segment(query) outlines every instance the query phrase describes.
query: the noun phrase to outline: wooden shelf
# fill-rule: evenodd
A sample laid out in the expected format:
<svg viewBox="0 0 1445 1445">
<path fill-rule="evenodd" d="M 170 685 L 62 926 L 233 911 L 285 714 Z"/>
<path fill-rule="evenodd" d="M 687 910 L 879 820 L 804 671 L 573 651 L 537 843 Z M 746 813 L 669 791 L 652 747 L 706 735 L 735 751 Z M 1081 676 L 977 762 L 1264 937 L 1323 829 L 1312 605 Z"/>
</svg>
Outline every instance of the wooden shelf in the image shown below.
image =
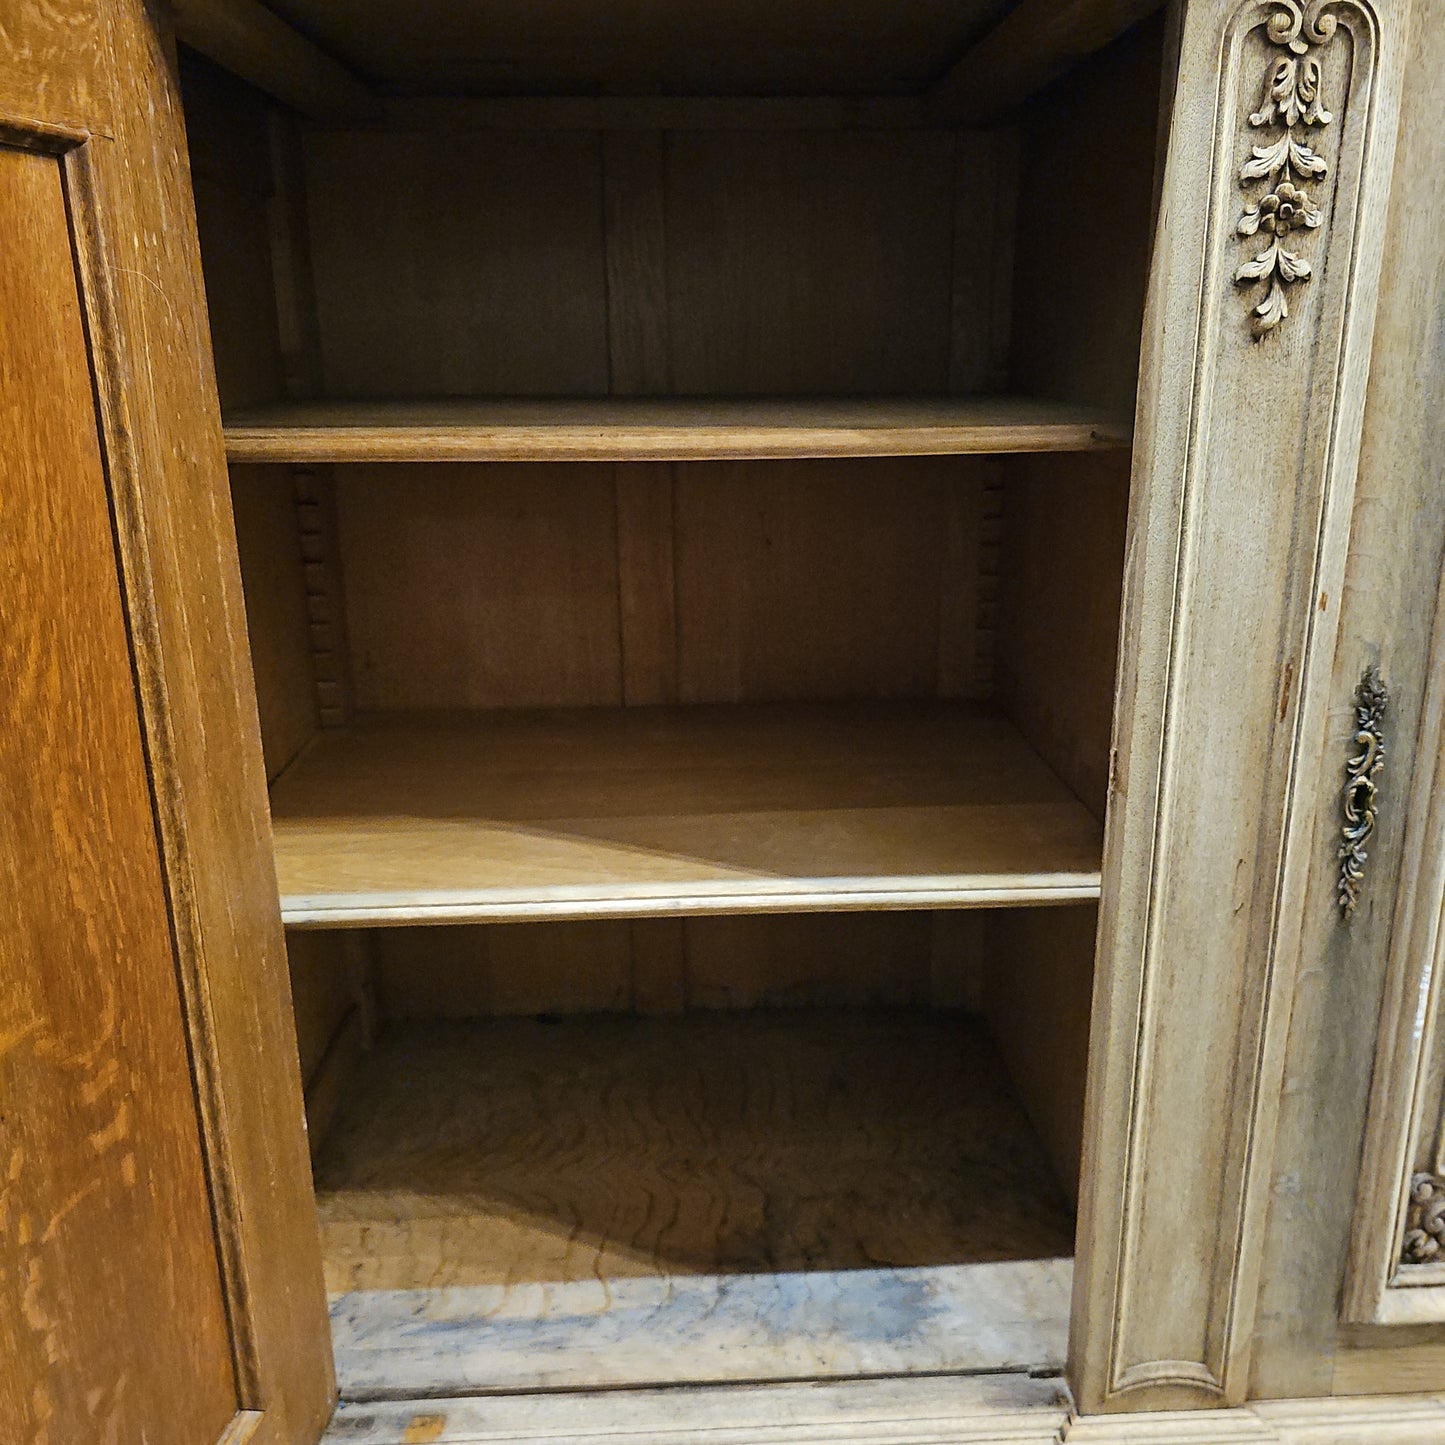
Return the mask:
<svg viewBox="0 0 1445 1445">
<path fill-rule="evenodd" d="M 1000 906 L 1065 902 L 1098 897 L 1102 831 L 1097 822 L 1007 723 L 990 710 L 966 703 L 719 706 L 371 716 L 345 730 L 323 733 L 278 780 L 271 796 L 283 917 L 293 927 L 715 913 Z"/>
<path fill-rule="evenodd" d="M 466 400 L 399 402 L 322 402 L 287 404 L 229 416 L 225 430 L 228 457 L 232 462 L 311 463 L 432 461 L 697 460 L 1070 451 L 1127 446 L 1130 434 L 1128 422 L 1070 404 L 1012 397 L 877 399 L 748 399 Z"/>
</svg>

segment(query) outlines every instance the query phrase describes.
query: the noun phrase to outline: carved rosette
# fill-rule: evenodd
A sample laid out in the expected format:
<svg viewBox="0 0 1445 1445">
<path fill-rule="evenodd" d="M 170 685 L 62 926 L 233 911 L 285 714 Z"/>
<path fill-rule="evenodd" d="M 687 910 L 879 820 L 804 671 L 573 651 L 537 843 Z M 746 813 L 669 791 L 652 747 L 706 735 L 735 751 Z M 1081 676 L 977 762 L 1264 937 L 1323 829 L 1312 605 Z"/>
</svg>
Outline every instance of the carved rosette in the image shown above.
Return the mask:
<svg viewBox="0 0 1445 1445">
<path fill-rule="evenodd" d="M 1268 237 L 1264 246 L 1239 265 L 1234 277 L 1236 284 L 1263 285 L 1265 294 L 1250 309 L 1250 326 L 1257 340 L 1276 330 L 1289 314 L 1287 295 L 1291 287 L 1310 279 L 1314 267 L 1299 248 L 1300 240 L 1323 225 L 1322 209 L 1307 187 L 1328 174 L 1328 162 L 1312 147 L 1311 127 L 1327 127 L 1334 118 L 1324 104 L 1318 48 L 1328 43 L 1337 28 L 1335 17 L 1321 12 L 1333 0 L 1316 0 L 1305 9 L 1294 0 L 1282 0 L 1265 27 L 1270 41 L 1279 48 L 1266 73 L 1259 108 L 1248 116 L 1250 126 L 1267 132 L 1240 171 L 1241 187 L 1250 200 L 1236 227 L 1240 237 Z"/>
<path fill-rule="evenodd" d="M 1411 1179 L 1401 1257 L 1402 1264 L 1423 1264 L 1440 1262 L 1445 1242 L 1445 1180 L 1428 1173 L 1416 1173 Z"/>
</svg>

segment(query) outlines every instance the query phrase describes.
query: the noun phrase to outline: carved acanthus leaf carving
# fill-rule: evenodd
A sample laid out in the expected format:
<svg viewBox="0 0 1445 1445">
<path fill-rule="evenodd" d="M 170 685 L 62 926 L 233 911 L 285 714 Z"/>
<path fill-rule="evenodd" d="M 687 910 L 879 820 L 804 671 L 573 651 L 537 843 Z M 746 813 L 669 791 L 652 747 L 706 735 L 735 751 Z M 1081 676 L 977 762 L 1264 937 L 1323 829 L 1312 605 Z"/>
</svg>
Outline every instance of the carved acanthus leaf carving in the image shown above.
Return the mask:
<svg viewBox="0 0 1445 1445">
<path fill-rule="evenodd" d="M 1310 194 L 1305 183 L 1328 175 L 1328 164 L 1297 131 L 1314 126 L 1325 127 L 1334 119 L 1323 100 L 1320 62 L 1313 46 L 1326 45 L 1336 30 L 1335 16 L 1320 13 L 1331 0 L 1314 0 L 1306 12 L 1296 0 L 1281 0 L 1265 27 L 1269 40 L 1286 52 L 1275 57 L 1266 75 L 1260 106 L 1248 116 L 1251 127 L 1279 130 L 1271 141 L 1253 146 L 1251 158 L 1243 165 L 1239 178 L 1247 196 L 1256 194 L 1251 183 L 1265 181 L 1265 190 L 1248 204 L 1236 227 L 1240 236 L 1252 237 L 1263 231 L 1271 238 L 1264 248 L 1238 266 L 1233 280 L 1242 284 L 1264 283 L 1266 291 L 1250 311 L 1251 328 L 1257 340 L 1275 330 L 1288 315 L 1287 292 L 1292 285 L 1310 280 L 1313 265 L 1288 238 L 1318 229 L 1323 223 L 1322 208 Z"/>
<path fill-rule="evenodd" d="M 1408 1201 L 1406 1223 L 1400 1261 L 1405 1264 L 1438 1263 L 1445 1248 L 1445 1180 L 1428 1173 L 1416 1173 L 1411 1180 Z"/>
</svg>

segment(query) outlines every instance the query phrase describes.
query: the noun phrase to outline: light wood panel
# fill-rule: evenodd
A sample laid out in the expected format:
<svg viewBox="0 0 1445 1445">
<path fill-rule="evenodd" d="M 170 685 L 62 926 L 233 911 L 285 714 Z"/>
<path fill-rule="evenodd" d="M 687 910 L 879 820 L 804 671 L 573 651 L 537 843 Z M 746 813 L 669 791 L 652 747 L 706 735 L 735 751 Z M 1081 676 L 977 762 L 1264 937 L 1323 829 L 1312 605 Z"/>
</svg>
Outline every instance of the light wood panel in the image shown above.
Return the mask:
<svg viewBox="0 0 1445 1445">
<path fill-rule="evenodd" d="M 597 136 L 584 134 L 465 133 L 437 145 L 435 137 L 390 132 L 313 130 L 306 137 L 307 196 L 325 383 L 330 395 L 390 397 L 489 394 L 606 394 L 609 382 L 601 145 Z"/>
<path fill-rule="evenodd" d="M 1122 582 L 1129 497 L 1129 460 L 1122 455 L 1010 460 L 1003 483 L 1004 529 L 998 557 L 999 623 L 996 658 L 999 701 L 1020 731 L 1102 823 L 1108 789 Z"/>
<path fill-rule="evenodd" d="M 706 400 L 472 400 L 298 403 L 232 413 L 226 429 L 228 455 L 233 462 L 580 461 L 675 461 L 740 458 L 843 457 L 1063 451 L 1126 447 L 1130 436 L 1126 422 L 1102 410 L 1026 397 Z"/>
<path fill-rule="evenodd" d="M 5 733 L 0 876 L 7 902 L 0 946 L 0 1093 L 4 1100 L 5 1166 L 0 1211 L 5 1289 L 0 1298 L 0 1417 L 14 1440 L 149 1439 L 161 1445 L 216 1441 L 238 1412 L 237 1388 L 171 932 L 128 640 L 62 168 L 56 156 L 0 149 L 0 326 L 5 338 L 0 387 L 11 403 L 0 409 L 0 533 L 6 558 L 0 590 L 0 725 Z"/>
<path fill-rule="evenodd" d="M 998 715 L 966 704 L 815 704 L 501 713 L 489 715 L 379 715 L 321 737 L 274 785 L 271 806 L 284 918 L 297 925 L 617 916 L 1049 903 L 1096 897 L 1099 826 Z M 988 787 L 980 789 L 975 759 L 987 758 Z"/>
<path fill-rule="evenodd" d="M 380 1044 L 316 1165 L 330 1290 L 423 1289 L 697 1275 L 923 1266 L 1068 1256 L 1072 1242 L 1070 1214 L 980 1022 L 912 1012 L 752 1012 L 641 1019 L 508 1020 L 395 1027 Z M 528 1312 L 522 1291 L 506 1314 Z"/>
<path fill-rule="evenodd" d="M 404 466 L 364 468 L 341 476 L 336 497 L 354 695 L 358 708 L 613 705 L 623 700 L 617 511 L 612 468 L 601 466 L 462 466 L 445 468 Z"/>
</svg>

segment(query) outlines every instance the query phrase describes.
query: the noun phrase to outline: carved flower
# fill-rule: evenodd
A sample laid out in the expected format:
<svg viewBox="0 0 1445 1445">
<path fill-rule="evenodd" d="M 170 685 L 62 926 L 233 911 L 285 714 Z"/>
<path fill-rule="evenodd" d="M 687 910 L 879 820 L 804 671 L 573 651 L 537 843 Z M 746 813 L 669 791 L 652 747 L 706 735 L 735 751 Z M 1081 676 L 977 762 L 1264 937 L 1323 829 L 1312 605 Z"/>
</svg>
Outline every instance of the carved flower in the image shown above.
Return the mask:
<svg viewBox="0 0 1445 1445">
<path fill-rule="evenodd" d="M 1299 227 L 1316 228 L 1321 224 L 1321 213 L 1304 190 L 1285 180 L 1280 183 L 1256 205 L 1249 207 L 1238 223 L 1238 232 L 1243 235 L 1252 235 L 1261 229 L 1275 236 L 1282 236 Z"/>
</svg>

